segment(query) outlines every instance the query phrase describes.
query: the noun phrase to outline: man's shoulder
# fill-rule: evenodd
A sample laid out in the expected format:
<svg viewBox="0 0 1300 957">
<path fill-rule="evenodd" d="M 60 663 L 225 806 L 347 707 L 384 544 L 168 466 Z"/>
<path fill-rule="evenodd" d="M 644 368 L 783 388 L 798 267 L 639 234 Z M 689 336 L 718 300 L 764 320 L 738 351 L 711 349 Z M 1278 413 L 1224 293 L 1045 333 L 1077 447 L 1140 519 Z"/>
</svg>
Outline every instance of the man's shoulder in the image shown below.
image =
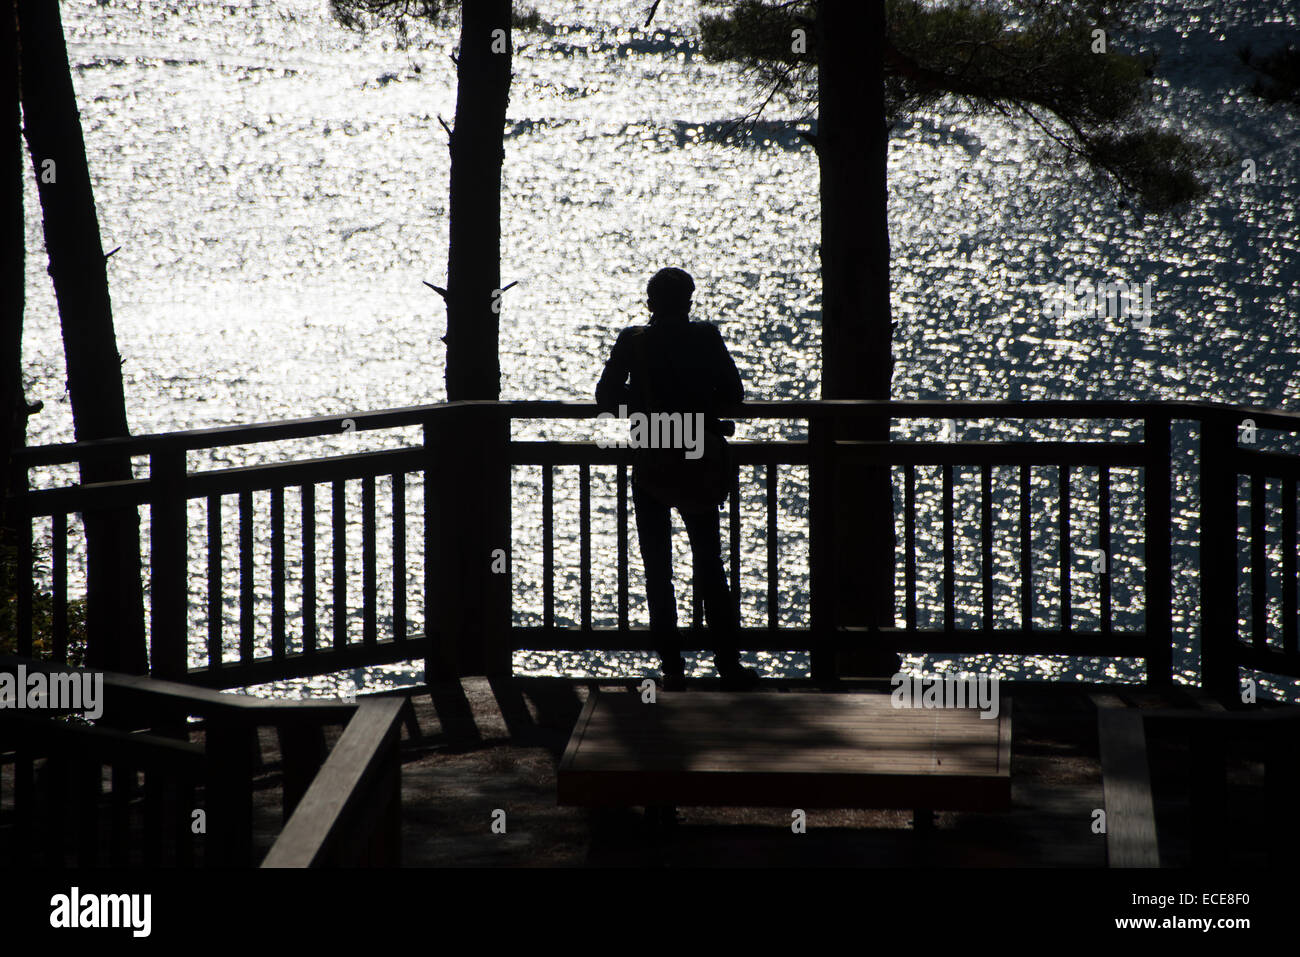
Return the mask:
<svg viewBox="0 0 1300 957">
<path fill-rule="evenodd" d="M 722 337 L 721 330 L 714 323 L 702 320 L 692 320 L 689 327 L 698 335 L 705 337 L 721 339 Z"/>
<path fill-rule="evenodd" d="M 613 348 L 614 352 L 621 352 L 626 349 L 629 348 L 644 328 L 643 326 L 627 326 L 620 330 L 616 338 Z"/>
</svg>

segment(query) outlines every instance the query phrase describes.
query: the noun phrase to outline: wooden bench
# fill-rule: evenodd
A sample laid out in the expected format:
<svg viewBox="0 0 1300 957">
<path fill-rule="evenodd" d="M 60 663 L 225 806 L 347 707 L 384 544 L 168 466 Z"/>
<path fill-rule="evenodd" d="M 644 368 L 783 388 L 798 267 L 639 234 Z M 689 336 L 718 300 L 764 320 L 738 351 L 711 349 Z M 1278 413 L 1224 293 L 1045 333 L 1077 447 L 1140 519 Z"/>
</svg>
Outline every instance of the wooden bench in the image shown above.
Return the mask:
<svg viewBox="0 0 1300 957">
<path fill-rule="evenodd" d="M 559 805 L 617 807 L 657 805 L 807 808 L 903 808 L 989 811 L 1010 807 L 1011 701 L 1004 697 L 997 719 L 984 719 L 976 709 L 895 709 L 888 694 L 660 692 L 652 705 L 633 693 L 603 694 L 593 691 L 575 726 L 557 774 Z"/>
</svg>

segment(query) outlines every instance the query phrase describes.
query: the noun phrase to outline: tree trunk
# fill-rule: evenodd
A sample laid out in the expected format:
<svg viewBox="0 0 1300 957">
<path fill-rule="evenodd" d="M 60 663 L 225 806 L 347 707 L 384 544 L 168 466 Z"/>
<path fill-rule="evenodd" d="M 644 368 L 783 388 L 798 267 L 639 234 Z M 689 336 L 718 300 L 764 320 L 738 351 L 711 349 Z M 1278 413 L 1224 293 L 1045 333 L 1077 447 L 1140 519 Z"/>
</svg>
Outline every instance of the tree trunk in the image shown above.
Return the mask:
<svg viewBox="0 0 1300 957">
<path fill-rule="evenodd" d="M 504 127 L 511 77 L 511 0 L 475 0 L 462 3 L 456 114 L 451 139 L 447 321 L 446 387 L 448 401 L 471 399 L 498 400 L 500 393 L 498 342 L 500 298 L 500 204 Z"/>
<path fill-rule="evenodd" d="M 0 0 L 0 96 L 3 100 L 4 118 L 3 166 L 0 175 L 0 226 L 10 238 L 1 244 L 12 251 L 3 258 L 0 286 L 3 303 L 0 308 L 0 425 L 5 454 L 3 471 L 0 475 L 0 501 L 3 505 L 0 527 L 4 546 L 10 545 L 9 534 L 13 525 L 7 500 L 13 478 L 12 452 L 25 444 L 26 408 L 21 372 L 23 315 L 25 298 L 25 231 L 16 10 L 15 0 Z"/>
<path fill-rule="evenodd" d="M 107 270 L 58 4 L 49 0 L 18 0 L 24 127 L 39 190 L 50 273 L 57 298 L 77 442 L 129 435 L 108 285 Z M 84 513 L 88 554 L 87 621 L 87 666 L 142 674 L 148 668 L 144 633 L 138 512 L 134 509 Z M 80 462 L 82 484 L 130 479 L 132 474 L 128 456 L 106 456 Z"/>
<path fill-rule="evenodd" d="M 462 3 L 456 115 L 451 140 L 447 322 L 446 388 L 448 401 L 499 399 L 500 218 L 505 116 L 511 79 L 511 0 L 468 0 Z M 425 677 L 430 683 L 465 674 L 502 675 L 509 672 L 509 561 L 495 551 L 509 549 L 509 474 L 504 455 L 510 426 L 491 409 L 470 408 L 439 417 L 427 429 L 435 457 L 426 476 L 431 518 L 437 530 L 436 555 L 425 557 L 429 565 L 427 628 L 431 643 Z"/>
<path fill-rule="evenodd" d="M 818 53 L 819 112 L 816 139 L 820 173 L 824 399 L 889 399 L 893 365 L 888 222 L 888 133 L 885 121 L 883 68 L 884 0 L 820 0 L 815 27 Z M 843 462 L 836 471 L 834 513 L 836 517 L 836 620 L 840 625 L 893 626 L 895 536 L 892 485 L 888 469 Z M 884 441 L 889 439 L 889 420 L 884 419 L 837 423 L 835 433 L 838 438 Z M 849 667 L 875 674 L 886 668 L 896 670 L 897 659 L 874 640 Z"/>
<path fill-rule="evenodd" d="M 25 230 L 16 10 L 16 0 L 0 0 L 0 97 L 4 105 L 2 163 L 0 178 L 0 227 L 9 238 L 0 245 L 11 250 L 0 265 L 3 302 L 0 306 L 0 439 L 5 453 L 0 468 L 0 618 L 9 633 L 0 636 L 0 644 L 12 652 L 22 647 L 16 640 L 18 577 L 29 572 L 20 566 L 20 534 L 31 536 L 9 499 L 23 474 L 16 469 L 14 453 L 25 445 L 28 410 L 24 395 L 21 365 L 23 317 L 25 301 Z"/>
</svg>

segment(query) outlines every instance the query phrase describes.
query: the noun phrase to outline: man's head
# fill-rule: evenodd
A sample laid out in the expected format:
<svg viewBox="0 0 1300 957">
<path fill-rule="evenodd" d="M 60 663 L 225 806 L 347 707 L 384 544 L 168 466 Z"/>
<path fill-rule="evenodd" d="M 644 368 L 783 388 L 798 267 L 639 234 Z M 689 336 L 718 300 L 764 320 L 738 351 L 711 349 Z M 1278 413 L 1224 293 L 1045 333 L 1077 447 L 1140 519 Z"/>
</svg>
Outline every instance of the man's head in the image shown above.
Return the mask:
<svg viewBox="0 0 1300 957">
<path fill-rule="evenodd" d="M 655 318 L 683 318 L 688 315 L 695 286 L 691 276 L 683 270 L 675 267 L 669 267 L 660 270 L 650 279 L 647 288 L 648 307 Z"/>
</svg>

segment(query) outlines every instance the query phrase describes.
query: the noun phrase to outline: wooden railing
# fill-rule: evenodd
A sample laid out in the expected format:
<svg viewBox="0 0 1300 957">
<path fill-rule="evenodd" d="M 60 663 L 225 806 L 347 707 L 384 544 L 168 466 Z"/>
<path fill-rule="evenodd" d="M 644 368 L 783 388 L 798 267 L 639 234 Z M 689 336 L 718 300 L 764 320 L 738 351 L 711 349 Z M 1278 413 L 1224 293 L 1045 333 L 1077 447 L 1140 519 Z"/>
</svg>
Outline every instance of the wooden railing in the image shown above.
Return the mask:
<svg viewBox="0 0 1300 957">
<path fill-rule="evenodd" d="M 1278 675 L 1300 676 L 1300 646 L 1297 641 L 1297 568 L 1296 479 L 1300 474 L 1300 455 L 1262 448 L 1265 430 L 1288 437 L 1294 444 L 1300 433 L 1295 416 L 1244 411 L 1238 414 L 1221 414 L 1204 420 L 1202 458 L 1211 465 L 1202 472 L 1202 550 L 1219 560 L 1202 565 L 1203 633 L 1211 638 L 1203 644 L 1203 669 L 1207 685 L 1224 697 L 1238 694 L 1238 666 Z"/>
<path fill-rule="evenodd" d="M 1148 681 L 1164 683 L 1171 673 L 1172 603 L 1170 423 L 1195 422 L 1201 435 L 1202 680 L 1223 695 L 1235 688 L 1239 666 L 1300 676 L 1296 639 L 1295 455 L 1242 447 L 1234 433 L 1247 417 L 1259 428 L 1295 437 L 1298 414 L 1194 404 L 1102 402 L 750 402 L 737 418 L 785 422 L 794 439 L 735 442 L 741 477 L 729 504 L 729 569 L 733 587 L 749 583 L 763 623 L 743 629 L 742 648 L 812 651 L 814 662 L 869 641 L 907 652 L 1071 655 L 1145 660 Z M 629 450 L 576 442 L 510 440 L 510 422 L 592 419 L 594 405 L 568 402 L 469 402 L 31 449 L 21 454 L 27 469 L 77 463 L 95 455 L 148 456 L 149 477 L 126 482 L 36 489 L 21 495 L 27 516 L 49 522 L 48 582 L 53 599 L 53 659 L 66 656 L 71 514 L 97 508 L 146 507 L 149 520 L 152 674 L 215 687 L 231 687 L 423 657 L 430 663 L 456 642 L 485 649 L 482 671 L 508 672 L 514 650 L 642 650 L 652 643 L 634 620 L 628 506 Z M 862 570 L 835 549 L 834 518 L 824 506 L 838 473 L 850 462 L 889 468 L 894 476 L 898 589 L 893 628 L 837 619 L 822 598 Z M 355 433 L 421 428 L 422 444 L 354 454 L 191 472 L 187 452 L 340 434 L 346 421 Z M 186 507 L 201 502 L 206 516 L 206 634 L 189 634 L 191 532 Z M 534 505 L 541 517 L 535 553 L 511 538 L 510 475 L 539 468 Z M 560 470 L 577 469 L 576 561 L 560 561 L 554 508 Z M 460 493 L 479 480 L 486 484 L 482 542 L 447 542 Z M 1011 422 L 1037 427 L 1053 421 L 1093 423 L 1096 441 L 1004 439 Z M 30 652 L 32 592 L 38 571 L 29 539 L 20 556 L 18 649 Z M 942 420 L 1003 423 L 989 442 L 916 441 Z M 593 542 L 608 535 L 615 579 L 607 622 L 597 615 Z M 317 485 L 329 486 L 329 595 L 318 589 Z M 742 502 L 761 514 L 753 526 L 767 542 L 760 566 L 741 575 Z M 875 443 L 843 437 L 864 420 L 889 420 L 907 440 Z M 808 489 L 807 512 L 780 517 L 779 483 L 789 477 Z M 523 565 L 540 565 L 538 614 L 515 605 Z M 1123 493 L 1136 510 L 1123 550 L 1114 549 L 1113 502 Z M 227 496 L 235 498 L 236 573 L 232 581 L 222 560 Z M 290 503 L 296 503 L 301 575 L 296 585 L 286 575 Z M 787 547 L 806 549 L 807 576 L 793 583 L 779 577 Z M 565 620 L 558 608 L 557 577 L 577 580 L 576 614 Z M 1243 536 L 1236 520 L 1238 475 L 1250 478 L 1251 518 Z M 1111 571 L 1121 564 L 1135 577 L 1124 609 L 1115 608 Z M 472 578 L 442 600 L 437 595 L 446 569 L 470 565 Z M 613 507 L 593 506 L 592 476 L 613 474 Z M 262 585 L 254 561 L 256 529 L 267 530 L 271 554 Z M 223 597 L 238 591 L 238 642 L 227 641 Z M 1250 579 L 1237 581 L 1235 558 L 1239 541 L 1249 541 L 1253 560 Z M 1251 643 L 1238 640 L 1238 599 L 1250 602 Z M 508 555 L 508 575 L 488 570 L 498 547 Z M 1280 496 L 1278 518 L 1266 520 L 1263 507 Z M 324 630 L 317 621 L 324 596 L 332 612 Z M 423 562 L 423 593 L 407 584 Z M 268 598 L 269 611 L 260 625 L 254 609 Z M 423 622 L 411 609 L 423 599 Z"/>
<path fill-rule="evenodd" d="M 401 764 L 398 748 L 401 721 L 410 704 L 405 697 L 363 701 L 265 859 L 263 868 L 301 868 L 335 866 L 395 867 L 401 864 Z"/>
<path fill-rule="evenodd" d="M 364 717 L 356 704 L 325 700 L 292 701 L 236 695 L 144 677 L 103 673 L 103 714 L 94 725 L 61 721 L 53 710 L 0 709 L 0 779 L 13 780 L 11 805 L 6 822 L 10 861 L 62 866 L 74 859 L 77 866 L 192 865 L 245 867 L 254 863 L 254 779 L 259 758 L 258 727 L 274 727 L 280 741 L 283 819 L 287 821 L 316 784 L 326 753 L 324 727 L 346 723 L 342 742 L 354 741 L 347 729 L 368 727 L 374 706 L 400 714 L 405 698 L 367 706 Z M 80 671 L 28 659 L 0 657 L 0 672 L 15 674 L 18 668 L 81 675 Z M 196 828 L 195 811 L 203 812 L 203 827 Z M 202 743 L 191 741 L 191 733 L 202 733 Z M 343 757 L 354 758 L 350 744 Z"/>
</svg>

